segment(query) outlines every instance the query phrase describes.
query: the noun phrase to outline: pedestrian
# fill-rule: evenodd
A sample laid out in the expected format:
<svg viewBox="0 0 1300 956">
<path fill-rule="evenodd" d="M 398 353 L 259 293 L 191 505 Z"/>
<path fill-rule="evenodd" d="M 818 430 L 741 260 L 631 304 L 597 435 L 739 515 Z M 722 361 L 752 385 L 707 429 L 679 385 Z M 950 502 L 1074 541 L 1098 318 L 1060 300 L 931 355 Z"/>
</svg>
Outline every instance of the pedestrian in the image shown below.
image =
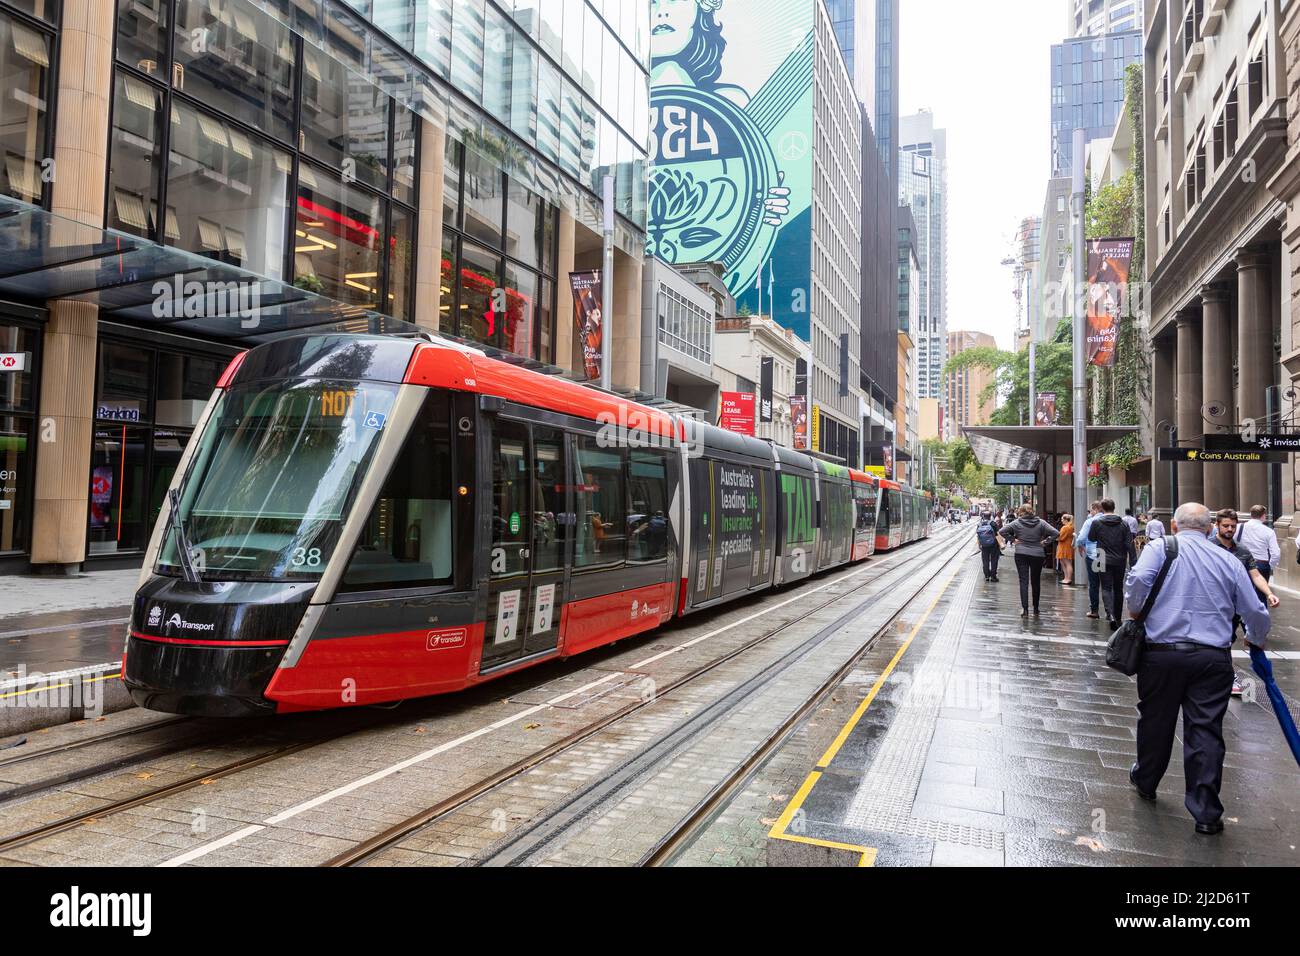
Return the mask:
<svg viewBox="0 0 1300 956">
<path fill-rule="evenodd" d="M 1137 562 L 1134 535 L 1127 523 L 1115 513 L 1116 505 L 1112 499 L 1107 498 L 1099 502 L 1101 514 L 1091 522 L 1087 535 L 1097 545 L 1094 557 L 1100 579 L 1101 590 L 1108 616 L 1108 623 L 1111 630 L 1117 630 L 1122 619 L 1125 576 L 1129 567 Z"/>
<path fill-rule="evenodd" d="M 1076 536 L 1075 548 L 1084 552 L 1088 581 L 1090 609 L 1086 616 L 1091 619 L 1099 619 L 1100 587 L 1100 576 L 1096 559 L 1096 544 L 1090 537 L 1091 526 L 1101 512 L 1099 504 L 1095 502 L 1089 505 L 1089 516 L 1079 530 Z"/>
<path fill-rule="evenodd" d="M 1131 509 L 1126 509 L 1125 514 L 1122 520 L 1130 530 L 1135 539 L 1140 532 L 1139 522 Z"/>
<path fill-rule="evenodd" d="M 1166 531 L 1164 523 L 1153 513 L 1148 516 L 1145 530 L 1145 534 L 1149 542 L 1153 542 L 1166 536 Z"/>
<path fill-rule="evenodd" d="M 1051 544 L 1059 538 L 1059 532 L 1045 521 L 1036 516 L 1031 506 L 1025 505 L 1020 508 L 1018 519 L 1003 527 L 1002 536 L 1006 541 L 1014 541 L 1014 551 L 1019 579 L 1022 610 L 1021 617 L 1028 617 L 1030 612 L 1030 596 L 1032 590 L 1032 607 L 1034 616 L 1040 615 L 1041 576 Z"/>
<path fill-rule="evenodd" d="M 1062 572 L 1062 583 L 1066 585 L 1073 585 L 1074 545 L 1075 533 L 1074 520 L 1072 515 L 1067 514 L 1062 516 L 1062 523 L 1056 553 L 1058 564 Z"/>
<path fill-rule="evenodd" d="M 1183 716 L 1185 803 L 1199 834 L 1212 835 L 1222 833 L 1224 808 L 1220 796 L 1226 747 L 1221 729 L 1230 699 L 1234 669 L 1231 656 L 1234 614 L 1244 621 L 1248 643 L 1263 650 L 1271 625 L 1269 614 L 1261 605 L 1242 562 L 1206 539 L 1212 528 L 1211 512 L 1203 505 L 1191 503 L 1179 507 L 1172 522 L 1178 550 L 1154 606 L 1145 620 L 1146 641 L 1137 677 L 1138 696 L 1137 759 L 1130 771 L 1129 780 L 1144 800 L 1156 801 L 1158 786 L 1168 767 L 1180 709 Z M 1128 577 L 1126 595 L 1130 610 L 1142 607 L 1166 558 L 1166 546 L 1148 548 Z"/>
<path fill-rule="evenodd" d="M 1270 610 L 1280 605 L 1280 600 L 1272 591 L 1268 580 L 1263 575 L 1259 569 L 1257 561 L 1251 552 L 1236 540 L 1236 534 L 1239 524 L 1238 513 L 1233 509 L 1224 509 L 1215 515 L 1215 533 L 1210 539 L 1217 545 L 1235 556 L 1246 570 L 1262 603 Z M 1242 696 L 1243 688 L 1234 666 L 1234 677 L 1232 696 Z M 1241 619 L 1234 618 L 1233 638 L 1235 643 L 1236 632 Z"/>
<path fill-rule="evenodd" d="M 981 521 L 976 530 L 977 538 L 980 548 L 984 576 L 987 582 L 998 582 L 998 567 L 1004 544 L 997 526 L 987 512 L 981 516 Z"/>
<path fill-rule="evenodd" d="M 1255 505 L 1250 511 L 1251 519 L 1239 526 L 1235 538 L 1254 556 L 1260 573 L 1266 581 L 1270 581 L 1274 570 L 1280 565 L 1281 555 L 1279 541 L 1275 530 L 1266 524 L 1267 510 L 1263 505 Z"/>
</svg>

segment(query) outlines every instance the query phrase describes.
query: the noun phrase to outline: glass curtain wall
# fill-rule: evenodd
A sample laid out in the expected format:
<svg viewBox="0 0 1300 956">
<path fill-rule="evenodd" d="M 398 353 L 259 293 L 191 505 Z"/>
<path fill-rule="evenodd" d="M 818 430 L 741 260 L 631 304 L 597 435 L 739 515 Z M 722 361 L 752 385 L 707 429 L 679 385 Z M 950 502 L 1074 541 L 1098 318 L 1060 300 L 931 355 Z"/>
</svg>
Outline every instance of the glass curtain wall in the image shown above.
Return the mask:
<svg viewBox="0 0 1300 956">
<path fill-rule="evenodd" d="M 119 0 L 107 212 L 107 225 L 375 311 L 410 320 L 414 271 L 411 236 L 415 205 L 418 122 L 413 112 L 347 64 L 357 51 L 345 31 L 335 31 L 329 52 L 309 43 L 287 23 L 246 0 Z"/>
<path fill-rule="evenodd" d="M 57 5 L 37 0 L 15 3 L 0 2 L 0 151 L 0 194 L 38 205 L 45 204 L 52 171 L 51 162 L 49 100 L 53 79 L 51 71 L 54 36 L 50 25 L 57 13 Z"/>
</svg>

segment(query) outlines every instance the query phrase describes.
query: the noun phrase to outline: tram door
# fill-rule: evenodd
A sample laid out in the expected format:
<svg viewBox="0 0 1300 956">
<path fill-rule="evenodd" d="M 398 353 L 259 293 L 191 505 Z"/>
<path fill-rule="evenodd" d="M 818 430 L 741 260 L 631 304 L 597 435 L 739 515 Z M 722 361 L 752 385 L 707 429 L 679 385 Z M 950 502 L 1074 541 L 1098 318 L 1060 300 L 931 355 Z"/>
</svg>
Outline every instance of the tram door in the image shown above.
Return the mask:
<svg viewBox="0 0 1300 956">
<path fill-rule="evenodd" d="M 488 601 L 481 669 L 488 669 L 555 648 L 558 644 L 567 550 L 572 527 L 571 510 L 567 507 L 566 446 L 562 432 L 498 419 L 492 434 L 490 463 L 492 487 Z"/>
</svg>

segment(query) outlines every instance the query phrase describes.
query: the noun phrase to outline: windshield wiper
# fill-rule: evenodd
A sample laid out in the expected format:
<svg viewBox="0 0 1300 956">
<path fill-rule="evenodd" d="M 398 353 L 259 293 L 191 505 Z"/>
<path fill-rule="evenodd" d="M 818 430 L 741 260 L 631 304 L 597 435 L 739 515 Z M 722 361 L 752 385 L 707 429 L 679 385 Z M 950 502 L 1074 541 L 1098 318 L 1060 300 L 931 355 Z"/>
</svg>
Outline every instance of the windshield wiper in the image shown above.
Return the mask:
<svg viewBox="0 0 1300 956">
<path fill-rule="evenodd" d="M 180 557 L 180 563 L 186 582 L 193 584 L 201 583 L 201 577 L 194 565 L 191 546 L 180 510 L 180 497 L 177 489 L 173 488 L 168 491 L 169 506 L 169 522 L 177 540 L 177 547 Z"/>
</svg>

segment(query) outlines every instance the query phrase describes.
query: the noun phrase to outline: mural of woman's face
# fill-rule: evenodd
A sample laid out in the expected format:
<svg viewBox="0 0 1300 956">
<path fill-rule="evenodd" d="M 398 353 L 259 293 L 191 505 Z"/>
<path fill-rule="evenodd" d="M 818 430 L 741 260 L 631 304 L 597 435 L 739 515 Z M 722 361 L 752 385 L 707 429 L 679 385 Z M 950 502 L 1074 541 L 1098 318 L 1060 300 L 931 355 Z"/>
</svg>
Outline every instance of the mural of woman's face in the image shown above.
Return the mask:
<svg viewBox="0 0 1300 956">
<path fill-rule="evenodd" d="M 697 0 L 652 0 L 652 53 L 654 57 L 672 57 L 682 52 L 690 41 L 697 15 Z"/>
</svg>

